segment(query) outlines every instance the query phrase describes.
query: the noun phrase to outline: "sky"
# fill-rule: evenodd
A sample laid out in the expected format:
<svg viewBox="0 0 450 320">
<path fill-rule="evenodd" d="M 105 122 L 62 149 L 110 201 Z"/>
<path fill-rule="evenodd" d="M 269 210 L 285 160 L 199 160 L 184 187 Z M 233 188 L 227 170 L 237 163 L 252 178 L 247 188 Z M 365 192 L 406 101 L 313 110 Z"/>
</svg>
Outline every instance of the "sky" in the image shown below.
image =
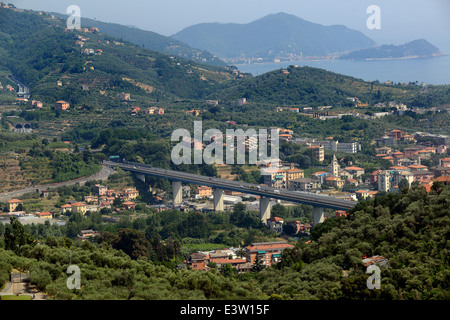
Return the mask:
<svg viewBox="0 0 450 320">
<path fill-rule="evenodd" d="M 309 21 L 325 25 L 345 25 L 350 28 L 361 31 L 380 45 L 385 44 L 400 44 L 417 39 L 426 39 L 446 53 L 450 55 L 450 0 L 225 0 L 129 0 L 125 1 L 113 0 L 3 0 L 3 2 L 13 4 L 20 8 L 65 13 L 70 5 L 79 5 L 82 17 L 135 26 L 141 29 L 152 31 L 169 36 L 189 26 L 200 23 L 212 22 L 227 23 L 248 23 L 272 13 L 284 12 L 295 15 Z M 371 15 L 366 9 L 371 5 L 377 5 L 380 9 L 380 29 L 368 30 L 366 22 Z"/>
</svg>

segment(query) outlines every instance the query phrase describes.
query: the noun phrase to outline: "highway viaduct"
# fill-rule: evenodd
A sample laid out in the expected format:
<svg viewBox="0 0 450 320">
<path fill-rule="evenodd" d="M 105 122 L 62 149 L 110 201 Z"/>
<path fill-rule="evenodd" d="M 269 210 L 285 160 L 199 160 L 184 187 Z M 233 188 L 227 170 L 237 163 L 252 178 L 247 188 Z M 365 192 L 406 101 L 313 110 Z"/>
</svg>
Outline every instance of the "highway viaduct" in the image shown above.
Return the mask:
<svg viewBox="0 0 450 320">
<path fill-rule="evenodd" d="M 300 203 L 313 206 L 313 227 L 324 221 L 324 216 L 323 209 L 328 208 L 336 210 L 351 210 L 358 202 L 337 199 L 331 196 L 319 195 L 305 192 L 282 189 L 278 190 L 270 187 L 246 183 L 245 182 L 233 181 L 170 170 L 153 167 L 149 165 L 129 162 L 120 162 L 104 161 L 103 165 L 111 167 L 119 167 L 124 170 L 136 173 L 139 179 L 145 181 L 145 175 L 167 179 L 172 181 L 173 199 L 175 205 L 182 203 L 182 183 L 188 183 L 208 186 L 213 188 L 214 211 L 223 211 L 224 207 L 223 194 L 224 190 L 228 190 L 251 194 L 260 196 L 260 219 L 264 224 L 271 217 L 270 206 L 270 199 L 276 199 L 296 203 Z"/>
</svg>

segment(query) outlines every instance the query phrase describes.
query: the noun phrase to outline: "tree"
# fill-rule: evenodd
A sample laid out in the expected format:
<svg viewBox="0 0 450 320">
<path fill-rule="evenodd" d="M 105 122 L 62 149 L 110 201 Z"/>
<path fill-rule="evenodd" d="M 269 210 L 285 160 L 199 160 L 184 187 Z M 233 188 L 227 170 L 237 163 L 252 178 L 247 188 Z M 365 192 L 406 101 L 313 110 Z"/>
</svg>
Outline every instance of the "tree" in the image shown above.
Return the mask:
<svg viewBox="0 0 450 320">
<path fill-rule="evenodd" d="M 261 259 L 260 255 L 256 255 L 254 262 L 254 264 L 252 270 L 255 272 L 259 272 L 265 268 L 265 267 L 262 262 Z"/>
<path fill-rule="evenodd" d="M 6 227 L 4 236 L 5 246 L 5 250 L 11 250 L 17 253 L 21 246 L 25 245 L 29 245 L 34 243 L 34 239 L 26 232 L 24 227 L 16 217 L 10 217 L 10 225 Z"/>
<path fill-rule="evenodd" d="M 112 243 L 113 248 L 124 251 L 128 255 L 133 259 L 136 259 L 142 256 L 148 257 L 149 253 L 148 252 L 150 245 L 149 241 L 145 237 L 144 233 L 137 230 L 127 229 L 120 229 L 118 236 Z"/>
<path fill-rule="evenodd" d="M 404 190 L 402 189 L 407 189 L 409 188 L 409 184 L 408 180 L 406 180 L 405 178 L 400 181 L 398 186 L 400 191 Z"/>
<path fill-rule="evenodd" d="M 221 274 L 226 277 L 229 277 L 233 275 L 234 274 L 234 270 L 231 264 L 226 263 L 226 264 L 223 265 L 221 269 Z"/>
</svg>

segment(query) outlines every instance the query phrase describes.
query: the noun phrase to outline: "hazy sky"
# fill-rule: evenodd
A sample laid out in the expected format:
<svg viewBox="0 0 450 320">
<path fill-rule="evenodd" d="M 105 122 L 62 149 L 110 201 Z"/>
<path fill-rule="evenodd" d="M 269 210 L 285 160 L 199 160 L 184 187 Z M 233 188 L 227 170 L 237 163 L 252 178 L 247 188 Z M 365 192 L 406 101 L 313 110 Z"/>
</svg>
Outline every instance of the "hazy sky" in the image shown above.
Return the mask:
<svg viewBox="0 0 450 320">
<path fill-rule="evenodd" d="M 224 1 L 212 0 L 129 0 L 125 1 L 113 0 L 2 0 L 3 2 L 15 4 L 18 8 L 66 13 L 68 5 L 78 5 L 81 9 L 82 16 L 108 22 L 112 22 L 128 25 L 133 25 L 139 28 L 156 32 L 165 35 L 171 35 L 190 25 L 206 22 L 237 23 L 248 23 L 271 13 L 286 12 L 300 17 L 309 21 L 326 25 L 341 24 L 364 33 L 380 44 L 399 44 L 416 39 L 425 38 L 445 52 L 450 54 L 450 0 L 228 0 Z M 366 22 L 370 15 L 365 10 L 371 5 L 378 5 L 381 10 L 381 30 L 369 30 L 366 26 Z"/>
</svg>

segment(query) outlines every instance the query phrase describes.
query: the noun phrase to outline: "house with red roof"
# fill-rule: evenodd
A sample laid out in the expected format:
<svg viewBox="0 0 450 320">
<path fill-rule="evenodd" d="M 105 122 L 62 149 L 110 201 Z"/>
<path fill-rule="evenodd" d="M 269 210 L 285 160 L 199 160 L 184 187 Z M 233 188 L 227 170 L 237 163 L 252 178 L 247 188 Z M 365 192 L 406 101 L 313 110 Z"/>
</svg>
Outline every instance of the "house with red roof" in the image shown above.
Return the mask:
<svg viewBox="0 0 450 320">
<path fill-rule="evenodd" d="M 16 211 L 19 207 L 23 206 L 23 201 L 22 201 L 18 199 L 11 199 L 6 202 L 6 207 L 8 212 L 12 212 Z"/>
<path fill-rule="evenodd" d="M 278 234 L 282 234 L 283 230 L 284 219 L 279 217 L 272 217 L 268 219 L 267 218 L 266 224 L 267 222 L 267 228 L 268 226 L 269 230 L 276 232 Z"/>
<path fill-rule="evenodd" d="M 254 243 L 244 248 L 246 253 L 246 260 L 249 262 L 254 263 L 257 255 L 260 259 L 261 263 L 267 267 L 270 267 L 275 264 L 281 261 L 281 253 L 285 250 L 294 248 L 294 246 L 289 244 L 283 240 L 278 242 L 272 242 Z"/>
</svg>

